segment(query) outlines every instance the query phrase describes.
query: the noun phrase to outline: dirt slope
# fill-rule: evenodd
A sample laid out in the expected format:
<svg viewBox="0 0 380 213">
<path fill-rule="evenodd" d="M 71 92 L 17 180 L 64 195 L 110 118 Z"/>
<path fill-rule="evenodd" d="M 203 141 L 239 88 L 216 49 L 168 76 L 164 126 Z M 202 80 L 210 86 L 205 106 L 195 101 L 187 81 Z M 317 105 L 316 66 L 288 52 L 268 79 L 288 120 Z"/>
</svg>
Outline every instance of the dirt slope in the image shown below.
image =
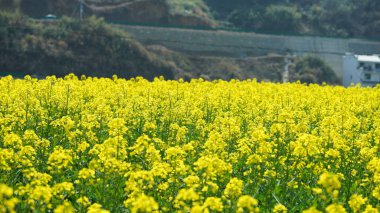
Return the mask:
<svg viewBox="0 0 380 213">
<path fill-rule="evenodd" d="M 170 50 L 162 46 L 155 45 L 145 47 L 151 52 L 155 53 L 157 57 L 164 61 L 171 66 L 174 67 L 176 78 L 183 78 L 188 79 L 201 77 L 207 80 L 222 79 L 226 80 L 235 79 L 240 79 L 255 78 L 261 81 L 267 81 L 278 82 L 282 81 L 282 74 L 284 67 L 284 56 L 275 54 L 266 56 L 256 57 L 249 57 L 241 59 L 235 58 L 221 57 L 199 56 L 189 55 Z"/>
</svg>

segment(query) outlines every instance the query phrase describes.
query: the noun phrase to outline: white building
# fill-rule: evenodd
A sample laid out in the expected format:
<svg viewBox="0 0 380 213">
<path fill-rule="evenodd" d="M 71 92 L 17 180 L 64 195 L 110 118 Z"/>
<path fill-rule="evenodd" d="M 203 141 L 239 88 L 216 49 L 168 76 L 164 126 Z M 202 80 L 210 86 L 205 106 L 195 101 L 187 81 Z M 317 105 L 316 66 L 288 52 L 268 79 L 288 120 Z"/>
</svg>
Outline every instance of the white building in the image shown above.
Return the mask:
<svg viewBox="0 0 380 213">
<path fill-rule="evenodd" d="M 375 84 L 380 84 L 380 55 L 355 55 L 348 52 L 343 58 L 343 86 L 347 87 L 352 84 L 356 84 L 360 83 L 363 86 L 369 86 L 371 87 L 377 85 Z"/>
</svg>

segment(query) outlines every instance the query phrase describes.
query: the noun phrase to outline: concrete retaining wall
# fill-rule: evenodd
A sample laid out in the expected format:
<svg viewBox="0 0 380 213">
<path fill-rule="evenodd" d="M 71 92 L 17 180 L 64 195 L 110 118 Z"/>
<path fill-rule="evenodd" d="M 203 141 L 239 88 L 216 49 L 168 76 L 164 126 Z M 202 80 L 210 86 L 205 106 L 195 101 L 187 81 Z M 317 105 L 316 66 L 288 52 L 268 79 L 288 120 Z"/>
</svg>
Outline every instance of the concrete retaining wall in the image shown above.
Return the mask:
<svg viewBox="0 0 380 213">
<path fill-rule="evenodd" d="M 299 55 L 310 54 L 318 56 L 325 60 L 334 70 L 338 76 L 342 77 L 342 56 L 347 52 L 352 52 L 356 54 L 380 54 L 380 42 L 371 41 L 356 39 L 345 39 L 302 36 L 290 36 L 272 35 L 219 31 L 195 30 L 187 29 L 169 28 L 132 26 L 118 25 L 127 31 L 142 43 L 149 44 L 160 44 L 175 50 L 200 55 L 220 55 L 238 57 L 265 55 L 269 53 L 283 53 L 290 52 Z"/>
</svg>

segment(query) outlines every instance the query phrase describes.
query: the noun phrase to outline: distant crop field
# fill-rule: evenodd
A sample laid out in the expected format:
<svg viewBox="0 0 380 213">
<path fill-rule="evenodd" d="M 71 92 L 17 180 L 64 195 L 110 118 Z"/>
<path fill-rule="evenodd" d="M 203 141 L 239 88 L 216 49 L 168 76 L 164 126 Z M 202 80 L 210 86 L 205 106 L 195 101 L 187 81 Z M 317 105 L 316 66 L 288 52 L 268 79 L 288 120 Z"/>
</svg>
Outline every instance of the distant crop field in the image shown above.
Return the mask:
<svg viewBox="0 0 380 213">
<path fill-rule="evenodd" d="M 151 82 L 139 77 L 131 79 L 79 77 L 69 75 L 64 78 L 49 77 L 39 80 L 27 76 L 23 79 L 15 79 L 9 76 L 0 79 L 0 212 L 217 212 L 380 212 L 380 87 L 371 88 L 307 85 L 297 83 L 287 84 L 259 83 L 254 80 L 238 81 L 218 81 L 208 82 L 197 78 L 190 82 L 170 81 L 158 78 Z"/>
</svg>

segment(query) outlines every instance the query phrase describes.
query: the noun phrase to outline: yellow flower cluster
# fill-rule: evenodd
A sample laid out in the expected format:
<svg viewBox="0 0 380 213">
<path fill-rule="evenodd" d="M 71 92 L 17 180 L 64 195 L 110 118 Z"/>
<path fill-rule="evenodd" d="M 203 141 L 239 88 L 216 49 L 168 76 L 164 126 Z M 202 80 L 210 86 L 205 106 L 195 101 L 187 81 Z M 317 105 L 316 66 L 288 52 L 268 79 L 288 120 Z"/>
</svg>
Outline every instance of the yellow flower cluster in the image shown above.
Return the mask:
<svg viewBox="0 0 380 213">
<path fill-rule="evenodd" d="M 0 212 L 184 212 L 294 212 L 317 213 L 362 212 L 375 213 L 380 211 L 380 87 L 371 88 L 307 85 L 297 83 L 287 84 L 259 83 L 254 80 L 239 81 L 235 80 L 207 82 L 199 78 L 190 81 L 166 81 L 162 78 L 157 78 L 150 82 L 140 77 L 127 80 L 115 77 L 111 79 L 69 75 L 63 78 L 49 77 L 45 79 L 35 79 L 28 76 L 23 79 L 15 79 L 10 76 L 0 78 Z"/>
<path fill-rule="evenodd" d="M 13 197 L 13 189 L 9 187 L 4 184 L 0 184 L 0 212 L 11 212 L 11 213 L 15 212 L 15 206 L 19 201 L 18 199 Z"/>
</svg>

